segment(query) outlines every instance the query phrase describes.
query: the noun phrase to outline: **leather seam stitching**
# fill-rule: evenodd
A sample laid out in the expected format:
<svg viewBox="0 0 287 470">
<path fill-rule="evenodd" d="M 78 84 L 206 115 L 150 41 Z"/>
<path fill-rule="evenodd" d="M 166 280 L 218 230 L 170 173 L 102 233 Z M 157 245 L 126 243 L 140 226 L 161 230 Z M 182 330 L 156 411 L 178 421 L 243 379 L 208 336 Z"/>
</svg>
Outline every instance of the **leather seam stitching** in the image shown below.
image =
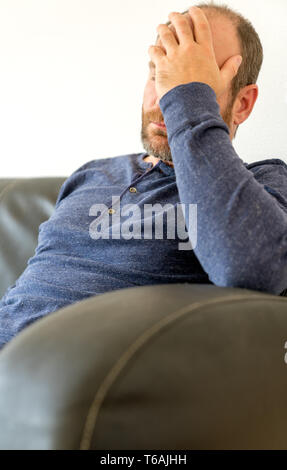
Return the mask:
<svg viewBox="0 0 287 470">
<path fill-rule="evenodd" d="M 255 295 L 251 297 L 242 297 L 241 294 L 228 297 L 230 298 L 222 297 L 208 301 L 190 304 L 182 308 L 162 319 L 144 332 L 127 348 L 107 374 L 99 386 L 88 412 L 84 425 L 80 445 L 80 450 L 89 450 L 91 445 L 94 430 L 99 412 L 107 394 L 117 378 L 135 354 L 137 352 L 157 333 L 165 327 L 171 324 L 185 315 L 185 314 L 197 311 L 207 306 L 235 301 L 246 300 L 246 301 L 259 300 L 263 299 L 262 295 Z M 272 298 L 272 302 L 277 301 L 286 301 L 281 297 L 276 297 Z"/>
</svg>

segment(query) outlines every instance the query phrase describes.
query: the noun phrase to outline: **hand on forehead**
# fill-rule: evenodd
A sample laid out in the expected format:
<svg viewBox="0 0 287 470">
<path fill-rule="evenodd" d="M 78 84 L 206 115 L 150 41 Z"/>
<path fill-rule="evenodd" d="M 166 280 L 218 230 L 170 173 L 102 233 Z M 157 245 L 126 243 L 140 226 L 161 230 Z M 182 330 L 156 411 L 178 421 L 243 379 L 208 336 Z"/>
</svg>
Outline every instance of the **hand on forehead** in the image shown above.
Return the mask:
<svg viewBox="0 0 287 470">
<path fill-rule="evenodd" d="M 185 17 L 186 17 L 191 27 L 193 32 L 194 32 L 194 29 L 192 20 L 190 15 L 188 14 L 190 13 L 186 13 L 182 15 Z M 168 26 L 173 32 L 174 33 L 177 40 L 178 42 L 178 37 L 176 33 L 175 27 L 171 24 L 168 25 Z M 159 38 L 155 44 L 162 47 L 162 43 L 160 39 Z"/>
<path fill-rule="evenodd" d="M 236 54 L 241 54 L 241 49 L 236 35 L 234 26 L 232 22 L 223 17 L 219 15 L 210 15 L 207 10 L 203 9 L 209 23 L 212 35 L 213 45 L 215 56 L 219 67 L 223 67 L 222 66 L 228 58 Z M 187 12 L 182 15 L 186 17 L 191 27 L 194 33 L 193 23 L 190 14 Z M 178 39 L 175 28 L 172 24 L 167 25 L 173 32 L 178 42 Z M 163 47 L 163 46 L 161 41 L 159 37 L 156 42 L 156 45 Z"/>
</svg>

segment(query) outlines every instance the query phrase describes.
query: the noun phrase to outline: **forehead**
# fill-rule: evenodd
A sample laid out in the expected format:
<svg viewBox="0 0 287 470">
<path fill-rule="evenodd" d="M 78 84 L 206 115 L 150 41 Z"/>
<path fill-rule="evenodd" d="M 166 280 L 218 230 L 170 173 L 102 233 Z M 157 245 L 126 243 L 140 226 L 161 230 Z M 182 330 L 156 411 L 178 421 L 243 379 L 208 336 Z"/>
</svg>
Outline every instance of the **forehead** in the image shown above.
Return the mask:
<svg viewBox="0 0 287 470">
<path fill-rule="evenodd" d="M 203 10 L 206 15 L 208 21 L 210 26 L 213 41 L 213 45 L 217 62 L 219 67 L 221 68 L 225 61 L 230 57 L 237 54 L 241 54 L 239 41 L 236 34 L 236 30 L 233 24 L 230 19 L 222 15 L 212 15 L 205 10 Z M 192 21 L 189 13 L 185 13 L 184 15 L 188 20 L 192 29 L 193 29 Z M 172 31 L 175 32 L 175 27 L 171 23 L 169 26 Z M 159 38 L 156 42 L 157 45 L 162 45 L 161 41 Z"/>
</svg>

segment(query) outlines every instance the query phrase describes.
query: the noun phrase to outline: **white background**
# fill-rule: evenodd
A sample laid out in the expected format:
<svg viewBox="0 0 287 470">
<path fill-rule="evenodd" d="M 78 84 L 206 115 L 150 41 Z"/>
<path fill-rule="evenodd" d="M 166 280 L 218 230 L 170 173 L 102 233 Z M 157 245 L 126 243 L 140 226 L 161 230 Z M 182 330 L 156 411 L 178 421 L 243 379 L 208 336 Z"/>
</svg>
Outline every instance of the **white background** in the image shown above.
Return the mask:
<svg viewBox="0 0 287 470">
<path fill-rule="evenodd" d="M 143 89 L 147 78 L 148 46 L 155 43 L 157 24 L 166 22 L 168 13 L 172 11 L 182 12 L 197 2 L 178 0 L 110 0 L 106 2 L 95 0 L 0 0 L 0 150 L 1 166 L 0 177 L 23 176 L 68 176 L 80 166 L 90 160 L 143 151 L 140 138 Z M 250 20 L 260 36 L 264 50 L 264 60 L 258 82 L 259 96 L 252 113 L 246 122 L 241 125 L 233 144 L 240 158 L 247 163 L 268 158 L 280 158 L 287 162 L 286 116 L 287 106 L 287 30 L 286 26 L 287 0 L 227 0 L 222 2 L 234 8 Z"/>
</svg>

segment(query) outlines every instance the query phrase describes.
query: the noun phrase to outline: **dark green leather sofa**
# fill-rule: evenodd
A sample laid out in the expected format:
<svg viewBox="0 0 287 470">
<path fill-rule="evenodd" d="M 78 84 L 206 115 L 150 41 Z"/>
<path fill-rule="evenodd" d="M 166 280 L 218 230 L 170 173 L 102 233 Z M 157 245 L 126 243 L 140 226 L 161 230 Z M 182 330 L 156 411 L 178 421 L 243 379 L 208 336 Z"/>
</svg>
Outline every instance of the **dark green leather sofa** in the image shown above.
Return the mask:
<svg viewBox="0 0 287 470">
<path fill-rule="evenodd" d="M 99 449 L 103 450 L 152 449 L 170 450 L 191 449 L 287 449 L 287 298 L 238 288 L 222 288 L 210 285 L 172 284 L 123 289 L 87 299 L 57 311 L 28 327 L 3 348 L 0 354 L 0 449 Z M 65 177 L 52 178 L 8 178 L 0 180 L 0 297 L 22 272 L 37 246 L 38 226 L 52 214 L 57 195 Z"/>
</svg>

